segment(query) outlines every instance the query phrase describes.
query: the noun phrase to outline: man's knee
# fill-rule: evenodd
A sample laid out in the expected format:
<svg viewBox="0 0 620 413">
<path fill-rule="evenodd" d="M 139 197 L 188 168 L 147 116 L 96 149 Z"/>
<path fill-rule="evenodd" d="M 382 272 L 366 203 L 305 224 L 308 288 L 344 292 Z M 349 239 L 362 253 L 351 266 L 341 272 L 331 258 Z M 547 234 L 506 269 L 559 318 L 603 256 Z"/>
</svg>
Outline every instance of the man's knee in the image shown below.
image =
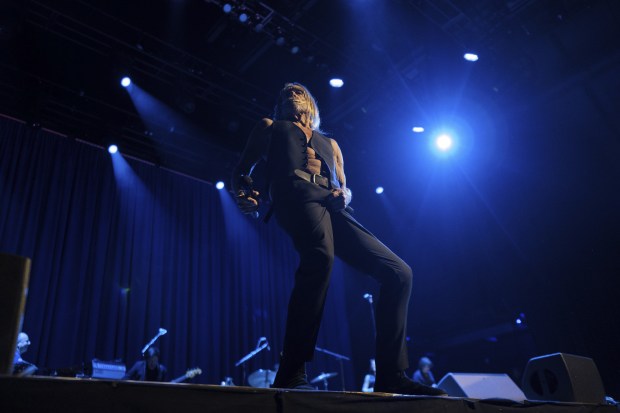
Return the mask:
<svg viewBox="0 0 620 413">
<path fill-rule="evenodd" d="M 301 267 L 307 272 L 318 273 L 322 273 L 329 275 L 333 266 L 334 260 L 335 259 L 333 251 L 327 251 L 323 249 L 314 249 L 303 254 L 301 258 Z"/>
<path fill-rule="evenodd" d="M 407 263 L 402 262 L 397 271 L 398 280 L 404 288 L 411 288 L 413 276 L 411 267 Z"/>
<path fill-rule="evenodd" d="M 383 282 L 393 287 L 407 291 L 411 290 L 413 276 L 411 267 L 407 264 L 402 261 L 401 262 L 390 265 L 384 267 L 384 271 Z"/>
</svg>

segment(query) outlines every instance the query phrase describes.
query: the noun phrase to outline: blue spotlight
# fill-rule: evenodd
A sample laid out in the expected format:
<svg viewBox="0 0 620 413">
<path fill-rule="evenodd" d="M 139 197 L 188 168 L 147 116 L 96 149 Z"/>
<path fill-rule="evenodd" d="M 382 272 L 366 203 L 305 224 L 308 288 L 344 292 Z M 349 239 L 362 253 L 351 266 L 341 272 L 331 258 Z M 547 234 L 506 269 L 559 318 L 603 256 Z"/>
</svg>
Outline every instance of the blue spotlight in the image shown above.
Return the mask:
<svg viewBox="0 0 620 413">
<path fill-rule="evenodd" d="M 339 78 L 334 78 L 329 81 L 329 83 L 330 85 L 335 88 L 339 88 L 343 86 L 344 84 L 343 80 Z"/>
<path fill-rule="evenodd" d="M 435 142 L 436 147 L 441 151 L 445 152 L 449 150 L 453 145 L 453 141 L 451 137 L 450 136 L 446 134 L 441 134 L 443 135 L 438 136 Z"/>
<path fill-rule="evenodd" d="M 246 23 L 248 20 L 248 15 L 245 13 L 241 13 L 238 18 L 241 23 Z"/>
<path fill-rule="evenodd" d="M 227 14 L 231 12 L 232 10 L 232 5 L 228 3 L 225 3 L 223 6 L 223 12 Z"/>
<path fill-rule="evenodd" d="M 222 190 L 225 186 L 225 185 L 223 181 L 218 181 L 215 186 L 217 188 L 215 189 Z"/>
<path fill-rule="evenodd" d="M 128 77 L 123 77 L 121 80 L 121 86 L 125 88 L 129 87 L 131 84 L 131 79 Z"/>
<path fill-rule="evenodd" d="M 378 194 L 382 194 L 384 192 L 384 188 L 382 186 L 378 186 L 375 191 Z"/>
<path fill-rule="evenodd" d="M 291 49 L 291 54 L 297 54 L 300 50 L 299 46 L 293 46 Z"/>
<path fill-rule="evenodd" d="M 116 145 L 113 144 L 108 147 L 108 151 L 110 154 L 114 154 L 117 153 L 118 149 L 117 145 Z"/>
<path fill-rule="evenodd" d="M 424 132 L 425 128 L 420 126 L 416 126 L 412 128 L 412 131 L 416 133 L 420 133 Z"/>
<path fill-rule="evenodd" d="M 469 61 L 474 62 L 478 60 L 478 55 L 473 53 L 465 53 L 463 57 L 464 57 L 465 60 Z"/>
</svg>

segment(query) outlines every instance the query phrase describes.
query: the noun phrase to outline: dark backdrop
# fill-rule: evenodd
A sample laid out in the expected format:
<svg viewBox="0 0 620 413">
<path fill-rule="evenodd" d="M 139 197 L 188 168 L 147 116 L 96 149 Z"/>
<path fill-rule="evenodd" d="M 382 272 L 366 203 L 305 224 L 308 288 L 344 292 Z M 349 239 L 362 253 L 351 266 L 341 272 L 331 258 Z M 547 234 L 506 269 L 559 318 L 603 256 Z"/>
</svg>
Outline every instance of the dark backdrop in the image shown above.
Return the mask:
<svg viewBox="0 0 620 413">
<path fill-rule="evenodd" d="M 110 155 L 106 150 L 6 119 L 0 119 L 0 251 L 32 257 L 32 269 L 23 328 L 30 336 L 32 344 L 24 358 L 38 365 L 42 372 L 86 365 L 95 357 L 104 360 L 120 359 L 130 366 L 140 355 L 141 348 L 163 327 L 169 331 L 157 343 L 172 378 L 183 374 L 188 368 L 199 366 L 205 372 L 195 380 L 202 383 L 218 383 L 226 376 L 232 376 L 239 385 L 243 373 L 233 364 L 255 348 L 259 337 L 266 336 L 271 344 L 271 351 L 261 353 L 248 362 L 248 374 L 259 368 L 272 369 L 281 347 L 287 302 L 297 258 L 287 237 L 273 221 L 269 226 L 239 214 L 228 192 L 215 190 L 215 186 L 132 160 L 113 166 Z M 342 269 L 337 265 L 326 309 L 324 326 L 317 345 L 335 352 L 351 355 L 344 307 Z M 330 356 L 318 355 L 308 370 L 311 376 L 324 371 L 339 371 L 339 364 Z M 353 386 L 352 365 L 345 363 L 347 387 Z M 340 379 L 331 384 L 339 389 Z"/>
</svg>

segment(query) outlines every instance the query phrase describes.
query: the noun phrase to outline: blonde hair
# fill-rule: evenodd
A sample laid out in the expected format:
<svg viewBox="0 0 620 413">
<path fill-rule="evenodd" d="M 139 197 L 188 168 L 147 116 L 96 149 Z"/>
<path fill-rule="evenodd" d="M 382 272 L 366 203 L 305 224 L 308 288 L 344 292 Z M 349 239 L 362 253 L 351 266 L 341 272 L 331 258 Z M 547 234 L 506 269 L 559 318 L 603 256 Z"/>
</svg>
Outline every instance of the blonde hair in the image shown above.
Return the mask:
<svg viewBox="0 0 620 413">
<path fill-rule="evenodd" d="M 311 129 L 321 133 L 320 126 L 320 118 L 319 111 L 317 103 L 315 99 L 306 87 L 301 84 L 296 82 L 286 83 L 278 96 L 278 100 L 274 108 L 273 120 L 280 120 L 282 115 L 281 108 L 281 99 L 280 97 L 283 91 L 289 88 L 294 87 L 298 87 L 302 89 L 305 96 L 307 97 L 310 104 L 308 115 L 310 121 Z"/>
</svg>

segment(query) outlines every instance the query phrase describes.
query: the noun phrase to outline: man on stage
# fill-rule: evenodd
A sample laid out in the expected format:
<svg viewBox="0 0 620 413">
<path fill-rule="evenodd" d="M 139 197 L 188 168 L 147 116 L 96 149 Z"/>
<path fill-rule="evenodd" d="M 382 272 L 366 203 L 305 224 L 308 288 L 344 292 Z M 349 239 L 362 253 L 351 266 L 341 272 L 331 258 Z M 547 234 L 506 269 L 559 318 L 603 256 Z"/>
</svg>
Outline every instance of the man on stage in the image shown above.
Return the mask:
<svg viewBox="0 0 620 413">
<path fill-rule="evenodd" d="M 22 354 L 26 352 L 31 343 L 28 335 L 24 332 L 20 332 L 17 339 L 16 348 L 13 361 L 13 374 L 21 376 L 28 376 L 34 374 L 38 369 L 35 365 L 26 361 L 22 358 Z"/>
<path fill-rule="evenodd" d="M 149 347 L 145 354 L 144 353 L 145 360 L 138 360 L 126 374 L 122 379 L 125 380 L 148 381 L 160 381 L 158 382 L 166 381 L 167 368 L 159 362 L 160 353 L 159 349 L 155 347 Z"/>
<path fill-rule="evenodd" d="M 279 224 L 290 236 L 300 257 L 300 263 L 295 275 L 295 283 L 289 302 L 285 336 L 281 364 L 272 387 L 281 388 L 309 388 L 304 363 L 312 359 L 320 325 L 334 257 L 337 256 L 352 267 L 375 278 L 381 286 L 377 310 L 376 364 L 377 368 L 375 392 L 383 392 L 418 395 L 446 395 L 442 390 L 414 383 L 403 372 L 408 366 L 406 340 L 407 309 L 411 291 L 412 275 L 410 267 L 353 218 L 348 207 L 352 194 L 346 185 L 342 153 L 336 141 L 321 134 L 319 111 L 314 99 L 306 87 L 297 83 L 287 83 L 280 93 L 275 107 L 273 119 L 263 119 L 254 127 L 239 163 L 233 172 L 232 185 L 239 208 L 245 213 L 254 213 L 258 207 L 258 192 L 243 186 L 249 181 L 245 178 L 260 159 L 266 160 L 266 175 L 275 216 Z"/>
</svg>

